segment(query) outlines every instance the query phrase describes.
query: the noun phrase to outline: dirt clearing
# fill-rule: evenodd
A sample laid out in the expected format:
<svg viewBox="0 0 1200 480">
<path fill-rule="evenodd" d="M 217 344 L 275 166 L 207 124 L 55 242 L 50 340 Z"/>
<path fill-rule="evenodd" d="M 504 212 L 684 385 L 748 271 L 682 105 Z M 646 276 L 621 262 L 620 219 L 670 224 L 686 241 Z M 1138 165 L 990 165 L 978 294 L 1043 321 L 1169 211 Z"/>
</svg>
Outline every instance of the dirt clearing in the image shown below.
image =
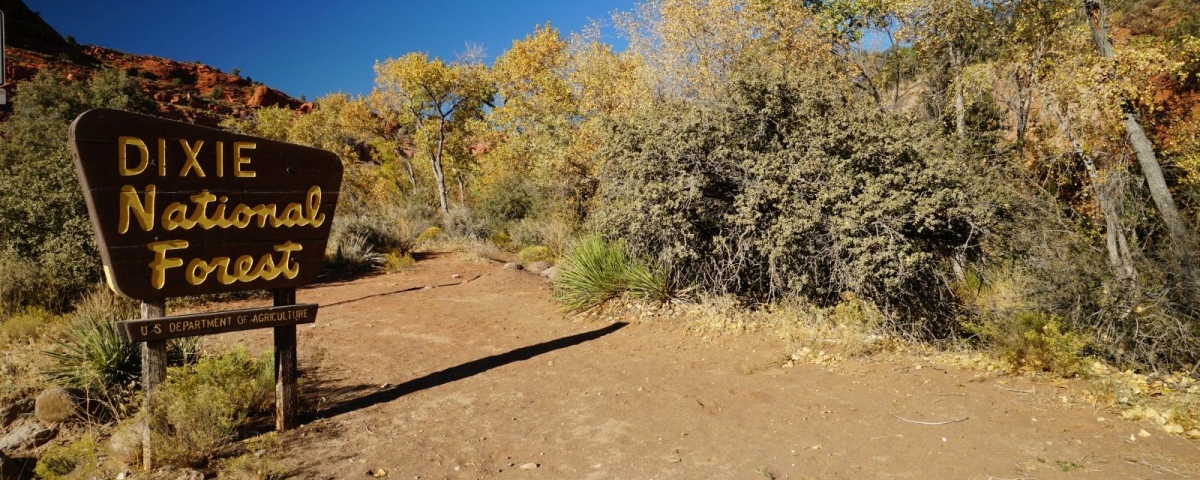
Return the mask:
<svg viewBox="0 0 1200 480">
<path fill-rule="evenodd" d="M 787 369 L 778 362 L 784 347 L 772 338 L 750 335 L 706 341 L 684 333 L 676 320 L 613 323 L 565 319 L 551 302 L 544 278 L 451 254 L 424 257 L 414 270 L 301 289 L 296 300 L 321 304 L 317 323 L 298 327 L 303 399 L 308 406 L 299 429 L 284 433 L 266 455 L 278 459 L 289 475 L 306 478 L 361 478 L 373 475 L 409 479 L 507 478 L 586 479 L 629 478 L 1047 478 L 1088 476 L 1096 478 L 1183 478 L 1200 476 L 1200 445 L 1168 435 L 1144 423 L 1123 421 L 1118 413 L 1070 401 L 1071 388 L 1009 376 L 994 376 L 901 356 L 848 361 L 834 371 L 803 363 Z M 219 344 L 245 343 L 255 350 L 268 346 L 270 331 L 232 333 L 213 338 Z"/>
</svg>

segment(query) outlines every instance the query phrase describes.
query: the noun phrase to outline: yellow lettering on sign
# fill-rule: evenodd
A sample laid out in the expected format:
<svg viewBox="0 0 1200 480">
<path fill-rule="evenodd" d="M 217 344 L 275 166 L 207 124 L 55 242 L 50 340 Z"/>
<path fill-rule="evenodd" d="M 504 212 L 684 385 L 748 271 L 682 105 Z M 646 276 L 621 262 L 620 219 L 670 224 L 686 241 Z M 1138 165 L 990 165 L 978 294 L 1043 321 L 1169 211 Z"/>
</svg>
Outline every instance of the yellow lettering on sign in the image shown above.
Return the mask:
<svg viewBox="0 0 1200 480">
<path fill-rule="evenodd" d="M 314 227 L 320 227 L 323 223 L 326 216 L 322 213 L 318 213 L 321 202 L 321 189 L 317 186 L 313 185 L 307 192 L 308 219 L 308 224 Z"/>
<path fill-rule="evenodd" d="M 146 247 L 155 252 L 155 259 L 148 265 L 151 269 L 151 284 L 154 289 L 161 289 L 165 284 L 165 269 L 183 266 L 183 259 L 172 257 L 166 257 L 166 252 L 170 250 L 181 249 L 187 248 L 189 244 L 184 240 L 168 240 L 164 241 L 152 242 Z"/>
<path fill-rule="evenodd" d="M 126 185 L 121 188 L 120 195 L 118 233 L 127 233 L 129 229 L 131 213 L 143 231 L 149 231 L 153 229 L 153 215 L 156 192 L 156 185 L 150 184 L 145 187 L 145 200 L 140 200 L 137 191 L 130 185 Z"/>
<path fill-rule="evenodd" d="M 158 174 L 161 178 L 166 176 L 166 140 L 162 138 L 157 139 L 158 151 Z"/>
<path fill-rule="evenodd" d="M 248 170 L 243 170 L 243 164 L 249 164 L 252 159 L 242 156 L 242 149 L 256 149 L 256 143 L 252 142 L 234 142 L 233 147 L 233 172 L 235 177 L 256 177 L 256 172 Z"/>
<path fill-rule="evenodd" d="M 223 141 L 216 141 L 216 177 L 224 177 L 223 156 Z"/>
<path fill-rule="evenodd" d="M 146 168 L 149 161 L 149 154 L 148 149 L 143 141 L 135 137 L 123 136 L 119 136 L 118 141 L 119 152 L 118 154 L 119 160 L 118 169 L 121 176 L 131 176 L 141 174 Z M 138 165 L 131 169 L 128 164 L 128 147 L 131 146 L 137 147 L 140 154 L 140 160 Z"/>
<path fill-rule="evenodd" d="M 245 228 L 255 222 L 260 229 L 268 225 L 272 228 L 302 226 L 320 227 L 324 223 L 325 215 L 319 212 L 321 204 L 322 192 L 319 186 L 313 186 L 307 192 L 304 203 L 295 202 L 285 205 L 281 214 L 276 204 L 259 204 L 252 207 L 244 204 L 238 204 L 231 208 L 227 205 L 229 198 L 225 196 L 217 197 L 205 189 L 190 197 L 192 205 L 172 201 L 163 211 L 160 220 L 162 227 L 167 230 L 200 228 L 208 230 L 215 227 L 224 228 Z M 209 212 L 209 204 L 215 204 L 214 208 Z"/>
<path fill-rule="evenodd" d="M 240 255 L 235 262 L 229 257 L 217 257 L 209 261 L 197 258 L 190 261 L 185 271 L 185 280 L 192 285 L 201 285 L 215 272 L 217 282 L 227 285 L 237 282 L 250 282 L 258 279 L 273 280 L 281 275 L 287 279 L 294 279 L 299 274 L 299 266 L 290 259 L 291 252 L 302 250 L 302 245 L 289 241 L 273 247 L 275 251 L 283 253 L 277 262 L 272 254 L 263 254 L 256 263 L 251 255 Z"/>
<path fill-rule="evenodd" d="M 204 144 L 204 140 L 197 140 L 194 147 L 188 143 L 186 139 L 178 139 L 185 152 L 186 158 L 185 163 L 179 174 L 180 177 L 186 177 L 189 171 L 194 170 L 197 172 L 197 176 L 202 177 L 207 177 L 199 163 L 197 156 Z"/>
</svg>

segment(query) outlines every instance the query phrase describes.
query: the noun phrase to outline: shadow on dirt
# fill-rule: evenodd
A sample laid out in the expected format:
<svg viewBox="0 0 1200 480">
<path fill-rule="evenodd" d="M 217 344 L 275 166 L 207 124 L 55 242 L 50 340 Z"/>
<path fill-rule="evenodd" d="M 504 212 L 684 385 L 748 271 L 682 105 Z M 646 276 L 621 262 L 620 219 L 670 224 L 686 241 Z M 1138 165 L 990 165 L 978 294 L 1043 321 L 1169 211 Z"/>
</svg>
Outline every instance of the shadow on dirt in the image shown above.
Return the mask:
<svg viewBox="0 0 1200 480">
<path fill-rule="evenodd" d="M 368 386 L 346 387 L 337 392 L 326 392 L 323 396 L 328 399 L 335 398 L 329 406 L 323 405 L 312 417 L 302 420 L 306 423 L 315 419 L 334 417 L 378 404 L 392 401 L 406 395 L 463 379 L 512 363 L 529 359 L 549 352 L 581 344 L 610 334 L 628 325 L 623 321 L 602 328 L 516 349 L 505 353 L 490 356 L 445 369 L 392 387 L 356 397 L 350 397 L 355 390 L 374 389 Z"/>
<path fill-rule="evenodd" d="M 429 288 L 438 288 L 462 285 L 481 278 L 484 275 L 477 275 L 469 279 L 461 280 L 454 282 L 428 286 L 422 285 L 386 292 L 378 293 L 356 298 L 339 301 L 330 303 L 322 304 L 321 307 L 328 308 L 350 303 L 378 297 L 393 295 L 408 292 L 422 290 Z"/>
</svg>

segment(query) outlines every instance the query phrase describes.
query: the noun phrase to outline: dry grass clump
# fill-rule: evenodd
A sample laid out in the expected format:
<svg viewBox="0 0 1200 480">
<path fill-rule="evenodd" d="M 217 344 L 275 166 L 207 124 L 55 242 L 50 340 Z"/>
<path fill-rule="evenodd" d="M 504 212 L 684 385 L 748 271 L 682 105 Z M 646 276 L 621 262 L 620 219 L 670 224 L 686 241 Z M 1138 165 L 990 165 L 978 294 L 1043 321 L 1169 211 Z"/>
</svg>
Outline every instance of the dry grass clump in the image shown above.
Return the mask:
<svg viewBox="0 0 1200 480">
<path fill-rule="evenodd" d="M 0 319 L 0 344 L 27 343 L 54 336 L 60 331 L 63 321 L 63 317 L 55 314 L 41 307 L 29 306 L 6 317 Z"/>
<path fill-rule="evenodd" d="M 881 333 L 883 316 L 868 303 L 848 295 L 836 306 L 825 308 L 816 307 L 796 300 L 785 300 L 755 308 L 744 304 L 734 296 L 700 295 L 695 302 L 679 307 L 676 311 L 678 316 L 684 316 L 688 332 L 707 338 L 718 336 L 760 332 L 777 334 L 786 344 L 785 361 L 824 363 L 847 357 L 865 356 L 891 349 L 895 346 L 895 339 Z"/>
<path fill-rule="evenodd" d="M 244 480 L 274 480 L 288 477 L 286 470 L 277 462 L 269 456 L 270 452 L 280 446 L 281 442 L 276 432 L 271 432 L 243 440 L 240 447 L 244 454 L 220 460 L 218 464 L 217 479 Z"/>
<path fill-rule="evenodd" d="M 31 342 L 9 342 L 0 338 L 0 404 L 7 405 L 19 400 L 33 398 L 45 385 L 45 379 L 40 372 L 50 364 L 49 359 L 43 354 L 44 344 Z"/>
<path fill-rule="evenodd" d="M 540 245 L 547 247 L 555 258 L 563 257 L 576 237 L 578 227 L 571 221 L 559 216 L 552 216 L 541 218 L 524 218 L 510 225 L 508 233 L 514 243 L 524 246 Z"/>
</svg>

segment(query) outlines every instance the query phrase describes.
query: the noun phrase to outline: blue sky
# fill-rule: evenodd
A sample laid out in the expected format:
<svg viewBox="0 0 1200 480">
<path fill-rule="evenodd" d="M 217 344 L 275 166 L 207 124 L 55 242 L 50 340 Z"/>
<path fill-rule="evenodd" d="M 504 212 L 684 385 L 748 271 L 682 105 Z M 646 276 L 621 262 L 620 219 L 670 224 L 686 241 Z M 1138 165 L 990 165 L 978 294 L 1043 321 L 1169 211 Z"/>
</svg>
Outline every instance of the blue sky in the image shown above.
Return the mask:
<svg viewBox="0 0 1200 480">
<path fill-rule="evenodd" d="M 310 100 L 331 92 L 368 93 L 372 86 L 374 61 L 397 57 L 411 51 L 420 51 L 451 60 L 470 42 L 485 47 L 489 62 L 541 24 L 549 22 L 565 34 L 583 29 L 589 19 L 608 20 L 611 12 L 632 10 L 635 0 L 540 0 L 506 1 L 464 0 L 424 1 L 347 0 L 340 2 L 309 0 L 280 1 L 80 0 L 25 0 L 26 4 L 63 35 L 71 35 L 81 43 L 94 44 L 131 53 L 155 55 L 181 61 L 198 61 L 229 71 L 236 67 L 245 75 L 297 97 L 304 95 Z M 620 44 L 610 29 L 606 31 L 606 42 Z"/>
</svg>

